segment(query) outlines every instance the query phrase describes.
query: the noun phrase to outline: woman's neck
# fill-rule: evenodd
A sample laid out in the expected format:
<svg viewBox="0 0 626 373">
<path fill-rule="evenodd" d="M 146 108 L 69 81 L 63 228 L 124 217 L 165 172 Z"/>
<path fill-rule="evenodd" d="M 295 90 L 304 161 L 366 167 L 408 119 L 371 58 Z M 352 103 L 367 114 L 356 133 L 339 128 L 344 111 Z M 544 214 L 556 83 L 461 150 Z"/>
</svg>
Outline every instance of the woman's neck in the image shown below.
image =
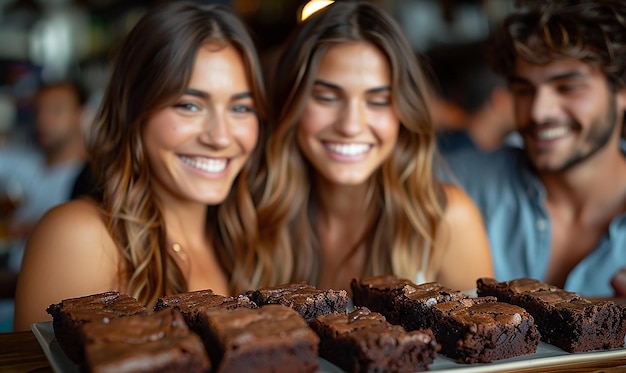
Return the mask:
<svg viewBox="0 0 626 373">
<path fill-rule="evenodd" d="M 192 248 L 204 248 L 207 244 L 206 226 L 207 212 L 207 205 L 193 202 L 177 201 L 168 200 L 161 204 L 161 210 L 167 234 L 167 238 L 170 243 L 178 243 L 188 250 Z"/>
<path fill-rule="evenodd" d="M 369 209 L 367 205 L 371 203 L 368 199 L 368 186 L 364 184 L 362 185 L 339 185 L 328 182 L 319 177 L 314 190 L 316 202 L 316 208 L 319 221 L 332 221 L 338 224 L 348 223 L 353 224 L 360 221 L 365 221 Z"/>
<path fill-rule="evenodd" d="M 367 259 L 367 255 L 365 242 L 372 228 L 372 223 L 377 215 L 375 207 L 368 195 L 367 185 L 353 186 L 340 186 L 317 182 L 315 192 L 315 217 L 316 221 L 313 223 L 316 228 L 322 252 L 322 261 L 319 285 L 324 288 L 349 289 L 350 280 L 354 277 L 360 277 L 365 269 Z"/>
<path fill-rule="evenodd" d="M 327 257 L 331 255 L 336 258 L 344 258 L 351 255 L 356 246 L 360 246 L 367 235 L 376 212 L 371 200 L 368 196 L 368 185 L 347 186 L 332 184 L 324 181 L 320 181 L 315 184 L 315 224 L 323 251 Z"/>
</svg>

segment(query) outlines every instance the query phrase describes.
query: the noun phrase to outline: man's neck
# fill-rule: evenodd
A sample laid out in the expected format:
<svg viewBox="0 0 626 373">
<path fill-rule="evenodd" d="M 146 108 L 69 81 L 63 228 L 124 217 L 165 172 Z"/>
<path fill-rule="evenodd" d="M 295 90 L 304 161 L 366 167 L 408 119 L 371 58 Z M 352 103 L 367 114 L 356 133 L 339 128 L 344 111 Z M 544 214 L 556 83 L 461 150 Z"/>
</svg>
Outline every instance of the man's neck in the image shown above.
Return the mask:
<svg viewBox="0 0 626 373">
<path fill-rule="evenodd" d="M 570 211 L 574 219 L 595 220 L 594 216 L 606 211 L 618 209 L 620 211 L 626 211 L 626 158 L 621 150 L 613 148 L 597 154 L 583 163 L 559 173 L 540 173 L 539 177 L 543 183 L 546 190 L 548 203 L 553 207 Z"/>
</svg>

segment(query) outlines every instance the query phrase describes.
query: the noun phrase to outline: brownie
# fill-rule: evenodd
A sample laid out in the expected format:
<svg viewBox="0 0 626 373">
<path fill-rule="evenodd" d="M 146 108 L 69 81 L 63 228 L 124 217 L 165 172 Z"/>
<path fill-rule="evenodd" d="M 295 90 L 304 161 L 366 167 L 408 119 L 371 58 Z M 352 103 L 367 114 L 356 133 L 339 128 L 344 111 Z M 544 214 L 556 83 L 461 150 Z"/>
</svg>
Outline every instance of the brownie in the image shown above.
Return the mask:
<svg viewBox="0 0 626 373">
<path fill-rule="evenodd" d="M 426 370 L 429 364 L 433 362 L 439 346 L 430 330 L 406 332 L 402 327 L 390 324 L 381 313 L 373 312 L 366 308 L 356 307 L 350 314 L 342 313 L 336 313 L 320 316 L 311 322 L 310 326 L 320 336 L 320 356 L 326 359 L 348 372 L 409 372 Z"/>
<path fill-rule="evenodd" d="M 113 319 L 108 323 L 89 323 L 84 326 L 84 333 L 86 337 L 85 360 L 81 365 L 81 371 L 98 373 L 111 372 L 121 373 L 150 372 L 156 373 L 163 372 L 207 372 L 211 366 L 203 345 L 199 337 L 188 329 L 183 317 L 177 310 L 172 308 L 149 315 L 137 315 Z"/>
<path fill-rule="evenodd" d="M 363 306 L 368 308 L 373 311 L 378 312 L 385 316 L 388 321 L 395 324 L 399 323 L 398 317 L 394 311 L 394 298 L 401 293 L 404 286 L 413 286 L 415 284 L 408 280 L 392 275 L 382 275 L 380 276 L 372 276 L 361 279 L 355 278 L 351 281 L 351 287 L 354 306 Z"/>
<path fill-rule="evenodd" d="M 543 341 L 554 345 L 568 352 L 579 352 L 597 350 L 607 350 L 623 347 L 626 333 L 626 307 L 610 301 L 592 301 L 584 298 L 579 295 L 533 279 L 521 278 L 506 282 L 499 282 L 490 278 L 482 278 L 477 281 L 477 291 L 479 295 L 490 295 L 524 308 L 535 318 Z"/>
<path fill-rule="evenodd" d="M 434 282 L 417 285 L 408 280 L 390 276 L 378 276 L 352 281 L 351 285 L 353 292 L 355 305 L 379 308 L 391 323 L 400 325 L 409 331 L 431 328 L 437 341 L 441 346 L 441 353 L 462 363 L 487 362 L 536 352 L 540 337 L 532 316 L 520 307 L 496 302 L 496 298 L 480 299 L 470 298 L 462 292 L 448 288 Z"/>
<path fill-rule="evenodd" d="M 495 297 L 484 297 L 480 298 L 466 298 L 458 300 L 434 304 L 431 308 L 434 318 L 433 330 L 437 340 L 441 345 L 441 353 L 461 363 L 484 363 L 529 354 L 536 352 L 540 340 L 540 336 L 532 316 L 521 307 L 497 301 Z"/>
<path fill-rule="evenodd" d="M 433 282 L 418 285 L 408 280 L 393 275 L 375 276 L 360 279 L 352 279 L 351 286 L 353 294 L 353 301 L 355 306 L 364 306 L 385 316 L 390 323 L 402 325 L 407 330 L 414 330 L 432 327 L 433 323 L 432 313 L 428 310 L 433 304 L 466 298 L 467 296 L 459 291 L 455 291 Z"/>
<path fill-rule="evenodd" d="M 202 290 L 182 293 L 160 297 L 157 301 L 154 310 L 158 311 L 169 307 L 177 309 L 183 316 L 189 328 L 200 336 L 208 352 L 209 347 L 205 343 L 211 338 L 207 334 L 209 331 L 206 325 L 206 318 L 204 314 L 208 311 L 218 309 L 253 308 L 259 308 L 247 295 L 231 296 L 224 296 L 216 294 L 211 290 Z"/>
<path fill-rule="evenodd" d="M 431 282 L 418 285 L 405 285 L 394 299 L 393 306 L 395 316 L 397 323 L 403 326 L 407 330 L 413 330 L 427 328 L 432 328 L 436 322 L 432 311 L 432 307 L 438 304 L 469 298 L 463 293 L 443 286 L 435 282 Z"/>
<path fill-rule="evenodd" d="M 308 327 L 306 322 L 296 311 L 289 307 L 281 305 L 266 305 L 256 309 L 244 308 L 208 310 L 204 314 L 208 339 L 204 342 L 216 373 L 231 372 L 315 372 L 319 369 L 318 352 L 319 338 L 313 330 Z"/>
<path fill-rule="evenodd" d="M 53 327 L 56 339 L 67 356 L 77 363 L 84 360 L 84 353 L 85 337 L 83 333 L 83 326 L 90 323 L 108 323 L 112 320 L 119 317 L 139 314 L 146 315 L 148 311 L 138 300 L 128 295 L 112 291 L 64 300 L 59 303 L 50 305 L 46 310 L 53 317 Z"/>
<path fill-rule="evenodd" d="M 189 326 L 192 327 L 197 323 L 198 315 L 208 310 L 219 308 L 229 309 L 240 308 L 257 308 L 257 306 L 247 295 L 231 296 L 225 296 L 216 294 L 211 290 L 202 290 L 182 293 L 160 297 L 157 301 L 154 310 L 158 311 L 165 308 L 172 307 L 176 309 L 182 313 Z"/>
<path fill-rule="evenodd" d="M 247 295 L 231 296 L 224 296 L 216 294 L 211 290 L 202 290 L 182 293 L 160 297 L 157 301 L 154 310 L 157 311 L 169 307 L 173 307 L 179 310 L 183 315 L 215 308 L 225 308 L 230 309 L 242 307 L 247 308 L 257 308 L 257 306 Z"/>
<path fill-rule="evenodd" d="M 287 306 L 295 310 L 308 322 L 321 315 L 336 312 L 345 312 L 347 307 L 348 299 L 346 290 L 322 290 L 303 282 L 270 287 L 262 288 L 255 291 L 248 292 L 248 294 L 253 301 L 260 306 L 270 304 L 279 304 Z"/>
</svg>

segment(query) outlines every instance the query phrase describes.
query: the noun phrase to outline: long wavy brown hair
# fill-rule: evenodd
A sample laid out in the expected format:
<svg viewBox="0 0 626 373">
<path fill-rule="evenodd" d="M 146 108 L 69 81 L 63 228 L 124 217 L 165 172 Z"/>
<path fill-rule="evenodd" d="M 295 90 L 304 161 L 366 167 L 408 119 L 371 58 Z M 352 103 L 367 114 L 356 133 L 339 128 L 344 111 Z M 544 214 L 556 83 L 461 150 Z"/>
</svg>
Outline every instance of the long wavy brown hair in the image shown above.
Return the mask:
<svg viewBox="0 0 626 373">
<path fill-rule="evenodd" d="M 318 283 L 321 251 L 315 221 L 317 206 L 311 187 L 315 176 L 311 165 L 297 146 L 295 132 L 306 102 L 310 96 L 314 79 L 322 57 L 329 48 L 340 43 L 362 41 L 370 43 L 383 52 L 390 66 L 392 102 L 401 123 L 396 145 L 392 153 L 368 182 L 367 210 L 372 215 L 362 218 L 371 223 L 367 236 L 362 240 L 367 246 L 368 257 L 364 275 L 392 273 L 408 278 L 414 278 L 421 266 L 423 250 L 430 251 L 444 210 L 445 199 L 442 187 L 434 177 L 433 160 L 435 145 L 435 134 L 427 105 L 430 87 L 409 44 L 397 23 L 380 9 L 368 3 L 336 2 L 301 23 L 286 43 L 271 83 L 271 122 L 274 126 L 270 132 L 265 153 L 265 158 L 254 193 L 259 200 L 258 208 L 259 230 L 258 256 L 259 264 L 256 281 L 263 283 L 277 283 L 304 280 L 314 284 Z"/>
<path fill-rule="evenodd" d="M 513 76 L 516 59 L 520 58 L 534 64 L 544 64 L 559 58 L 575 58 L 598 67 L 605 73 L 613 89 L 617 90 L 626 87 L 626 2 L 622 0 L 519 0 L 520 11 L 508 16 L 495 31 L 492 36 L 489 60 L 493 69 L 508 78 Z"/>
<path fill-rule="evenodd" d="M 248 80 L 259 117 L 259 142 L 264 141 L 265 105 L 265 93 L 260 66 L 253 41 L 244 24 L 228 8 L 181 2 L 175 2 L 158 7 L 144 16 L 126 37 L 121 47 L 93 129 L 93 137 L 89 145 L 91 159 L 95 180 L 100 192 L 102 212 L 108 228 L 121 254 L 120 278 L 130 294 L 147 304 L 152 304 L 159 296 L 186 291 L 187 285 L 180 268 L 176 264 L 166 244 L 166 229 L 159 206 L 153 195 L 150 169 L 147 162 L 141 135 L 143 127 L 153 113 L 173 103 L 187 88 L 197 52 L 206 42 L 216 42 L 236 48 L 243 58 Z M 256 240 L 256 221 L 254 207 L 248 189 L 249 175 L 256 170 L 260 151 L 258 147 L 236 180 L 230 193 L 224 202 L 217 206 L 209 206 L 206 232 L 212 243 L 221 266 L 230 279 L 230 289 L 234 294 L 249 287 L 248 281 L 253 265 L 250 248 Z"/>
</svg>

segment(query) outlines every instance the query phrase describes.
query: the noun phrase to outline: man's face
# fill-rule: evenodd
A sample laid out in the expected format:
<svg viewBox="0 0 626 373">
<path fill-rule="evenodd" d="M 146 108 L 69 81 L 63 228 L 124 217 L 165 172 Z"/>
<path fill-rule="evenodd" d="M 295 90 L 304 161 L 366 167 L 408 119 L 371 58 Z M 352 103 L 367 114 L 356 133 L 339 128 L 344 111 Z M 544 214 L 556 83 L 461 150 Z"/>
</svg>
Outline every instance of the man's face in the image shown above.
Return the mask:
<svg viewBox="0 0 626 373">
<path fill-rule="evenodd" d="M 39 92 L 35 100 L 36 118 L 35 120 L 37 141 L 41 149 L 46 153 L 54 153 L 64 148 L 75 136 L 80 135 L 80 130 L 82 115 L 82 109 L 74 92 L 71 88 L 64 86 L 54 86 L 45 89 Z"/>
<path fill-rule="evenodd" d="M 603 149 L 618 136 L 617 125 L 622 119 L 618 107 L 616 95 L 610 89 L 606 77 L 600 69 L 576 59 L 555 60 L 545 65 L 536 65 L 517 59 L 514 75 L 511 81 L 517 126 L 524 139 L 526 152 L 539 172 L 558 172 L 565 171 L 582 163 Z"/>
</svg>

